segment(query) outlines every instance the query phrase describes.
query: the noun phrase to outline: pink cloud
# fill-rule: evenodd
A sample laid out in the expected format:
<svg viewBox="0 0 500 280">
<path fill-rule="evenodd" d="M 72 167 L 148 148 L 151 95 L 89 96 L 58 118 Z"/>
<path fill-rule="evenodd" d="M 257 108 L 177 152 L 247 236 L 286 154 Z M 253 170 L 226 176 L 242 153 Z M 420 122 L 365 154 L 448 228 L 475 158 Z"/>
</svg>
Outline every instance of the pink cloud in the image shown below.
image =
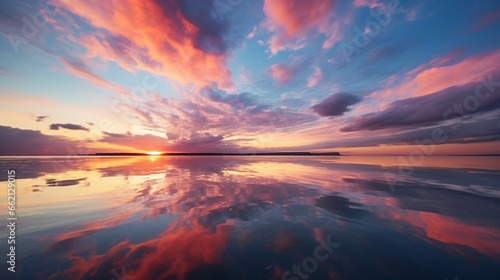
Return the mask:
<svg viewBox="0 0 500 280">
<path fill-rule="evenodd" d="M 448 87 L 462 85 L 466 84 L 480 78 L 485 77 L 488 73 L 499 69 L 498 61 L 500 61 L 500 51 L 495 51 L 495 52 L 473 56 L 462 61 L 456 64 L 447 66 L 435 67 L 423 71 L 416 76 L 413 82 L 416 87 L 413 92 L 413 96 L 420 96 L 439 91 Z"/>
<path fill-rule="evenodd" d="M 250 39 L 254 38 L 257 34 L 258 32 L 257 27 L 254 27 L 252 31 L 253 32 L 250 32 L 247 36 L 248 39 Z"/>
<path fill-rule="evenodd" d="M 500 19 L 500 10 L 496 10 L 498 11 L 493 11 L 483 16 L 471 29 L 472 31 L 476 31 L 477 30 L 485 27 Z"/>
<path fill-rule="evenodd" d="M 331 23 L 327 23 L 320 26 L 320 32 L 321 32 L 328 36 L 322 46 L 325 49 L 331 48 L 333 46 L 337 43 L 340 42 L 344 34 L 343 31 L 350 23 L 352 19 L 351 16 L 348 15 L 346 16 L 336 18 L 336 20 Z"/>
<path fill-rule="evenodd" d="M 82 63 L 81 63 L 67 59 L 62 59 L 63 64 L 70 73 L 77 77 L 83 78 L 96 86 L 109 90 L 114 93 L 118 94 L 125 97 L 132 97 L 132 94 L 125 89 L 125 88 L 120 85 L 111 82 L 93 73 Z"/>
<path fill-rule="evenodd" d="M 317 85 L 323 78 L 323 74 L 320 68 L 319 67 L 315 67 L 314 72 L 308 79 L 308 87 L 313 87 Z"/>
<path fill-rule="evenodd" d="M 376 8 L 383 5 L 383 4 L 377 1 L 369 0 L 355 0 L 354 2 L 354 6 L 359 7 L 367 7 L 372 8 L 370 9 Z"/>
<path fill-rule="evenodd" d="M 271 66 L 269 70 L 271 75 L 278 83 L 282 85 L 286 84 L 292 80 L 296 75 L 296 69 L 284 63 L 280 64 L 276 64 Z"/>
<path fill-rule="evenodd" d="M 444 65 L 456 59 L 460 56 L 465 52 L 465 48 L 460 48 L 451 52 L 447 55 L 443 57 L 438 57 L 433 59 L 429 62 L 423 64 L 407 73 L 407 76 L 410 76 L 415 75 L 421 72 L 425 69 Z"/>
<path fill-rule="evenodd" d="M 317 0 L 303 1 L 293 0 L 289 1 L 271 0 L 265 0 L 264 5 L 264 9 L 267 19 L 266 25 L 270 31 L 274 33 L 269 41 L 270 45 L 270 49 L 273 54 L 285 49 L 296 49 L 301 48 L 311 31 L 315 31 L 318 33 L 327 33 L 327 28 L 323 27 L 328 24 L 328 20 L 335 4 L 335 0 Z"/>
<path fill-rule="evenodd" d="M 416 7 L 415 7 L 412 9 L 408 11 L 406 16 L 409 21 L 412 21 L 416 19 L 420 11 L 421 5 Z"/>
<path fill-rule="evenodd" d="M 442 58 L 437 58 L 414 69 L 408 72 L 400 83 L 393 87 L 374 92 L 371 94 L 369 99 L 376 100 L 378 104 L 387 104 L 395 100 L 404 98 L 422 96 L 437 92 L 453 86 L 461 86 L 475 81 L 479 83 L 480 79 L 485 78 L 492 73 L 497 73 L 500 69 L 497 62 L 500 61 L 500 51 L 496 51 L 480 54 L 470 57 L 451 65 L 444 65 L 455 59 L 461 54 L 462 50 L 457 50 Z M 379 110 L 381 106 L 377 105 Z"/>
</svg>

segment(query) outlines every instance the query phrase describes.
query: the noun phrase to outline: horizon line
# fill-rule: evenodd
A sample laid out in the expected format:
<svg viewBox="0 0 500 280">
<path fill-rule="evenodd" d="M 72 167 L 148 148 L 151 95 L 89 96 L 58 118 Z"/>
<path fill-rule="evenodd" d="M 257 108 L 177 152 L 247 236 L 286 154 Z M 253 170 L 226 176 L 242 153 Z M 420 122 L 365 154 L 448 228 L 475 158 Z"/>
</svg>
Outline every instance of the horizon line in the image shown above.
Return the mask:
<svg viewBox="0 0 500 280">
<path fill-rule="evenodd" d="M 35 155 L 0 155 L 0 157 L 48 157 L 52 156 L 57 157 L 77 157 L 90 156 L 88 157 L 97 156 L 148 156 L 405 156 L 407 154 L 397 154 L 393 155 L 389 154 L 358 154 L 354 155 L 350 154 L 342 154 L 339 152 L 323 152 L 319 153 L 311 152 L 274 152 L 252 153 L 227 153 L 205 152 L 195 152 L 167 153 L 169 152 L 155 154 L 151 154 L 147 152 L 141 153 L 127 153 L 120 152 L 118 153 L 104 153 L 82 154 L 57 154 Z M 443 155 L 427 155 L 424 157 L 457 156 L 500 156 L 500 154 L 447 154 Z"/>
</svg>

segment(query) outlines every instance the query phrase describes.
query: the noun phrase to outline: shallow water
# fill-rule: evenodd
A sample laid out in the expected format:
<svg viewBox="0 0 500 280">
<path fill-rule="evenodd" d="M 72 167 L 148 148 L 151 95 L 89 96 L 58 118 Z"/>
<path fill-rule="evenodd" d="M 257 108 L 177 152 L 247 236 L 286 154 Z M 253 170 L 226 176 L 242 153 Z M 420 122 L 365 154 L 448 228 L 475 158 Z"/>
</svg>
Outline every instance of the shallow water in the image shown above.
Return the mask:
<svg viewBox="0 0 500 280">
<path fill-rule="evenodd" d="M 7 170 L 15 170 L 17 196 L 16 273 L 7 272 L 5 264 L 0 274 L 1 279 L 329 279 L 498 279 L 500 272 L 500 157 L 431 157 L 413 167 L 407 160 L 395 157 L 76 157 L 35 158 L 0 158 L 1 172 L 1 239 L 0 246 L 4 264 L 7 252 Z"/>
</svg>

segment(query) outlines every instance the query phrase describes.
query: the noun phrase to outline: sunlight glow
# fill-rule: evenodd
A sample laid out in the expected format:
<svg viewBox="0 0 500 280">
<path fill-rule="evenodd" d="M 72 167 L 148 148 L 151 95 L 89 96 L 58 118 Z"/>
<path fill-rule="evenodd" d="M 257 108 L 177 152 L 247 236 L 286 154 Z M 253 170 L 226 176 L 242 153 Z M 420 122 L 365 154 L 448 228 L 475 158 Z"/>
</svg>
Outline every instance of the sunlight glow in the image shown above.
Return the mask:
<svg viewBox="0 0 500 280">
<path fill-rule="evenodd" d="M 163 153 L 161 152 L 155 151 L 151 151 L 146 153 L 149 155 L 154 156 L 160 155 Z"/>
</svg>

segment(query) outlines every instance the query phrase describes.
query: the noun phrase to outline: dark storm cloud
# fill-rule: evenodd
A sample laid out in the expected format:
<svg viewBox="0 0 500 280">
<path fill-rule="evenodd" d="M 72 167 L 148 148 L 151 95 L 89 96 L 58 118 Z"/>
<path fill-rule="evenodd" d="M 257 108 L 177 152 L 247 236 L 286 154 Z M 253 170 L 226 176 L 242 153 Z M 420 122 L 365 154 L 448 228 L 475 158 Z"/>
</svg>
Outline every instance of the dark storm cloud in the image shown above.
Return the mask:
<svg viewBox="0 0 500 280">
<path fill-rule="evenodd" d="M 341 116 L 350 110 L 349 106 L 359 103 L 363 99 L 360 97 L 349 93 L 339 92 L 341 93 L 336 93 L 329 96 L 319 103 L 310 108 L 320 116 Z"/>
<path fill-rule="evenodd" d="M 50 127 L 51 130 L 59 130 L 60 128 L 65 129 L 72 130 L 76 130 L 89 131 L 89 129 L 84 127 L 80 125 L 68 123 L 64 124 L 55 123 L 57 124 L 51 124 Z"/>
<path fill-rule="evenodd" d="M 492 79 L 493 82 L 487 86 L 482 86 L 478 92 L 476 89 L 483 84 L 477 83 L 472 83 L 462 86 L 454 86 L 435 93 L 423 96 L 399 100 L 391 103 L 387 109 L 379 112 L 366 114 L 357 118 L 350 124 L 342 128 L 341 131 L 348 132 L 364 130 L 377 130 L 389 128 L 429 125 L 436 124 L 444 120 L 455 119 L 468 114 L 479 113 L 488 111 L 500 108 L 500 89 L 497 88 L 492 92 L 487 89 L 495 85 L 500 78 L 498 76 Z"/>
</svg>

